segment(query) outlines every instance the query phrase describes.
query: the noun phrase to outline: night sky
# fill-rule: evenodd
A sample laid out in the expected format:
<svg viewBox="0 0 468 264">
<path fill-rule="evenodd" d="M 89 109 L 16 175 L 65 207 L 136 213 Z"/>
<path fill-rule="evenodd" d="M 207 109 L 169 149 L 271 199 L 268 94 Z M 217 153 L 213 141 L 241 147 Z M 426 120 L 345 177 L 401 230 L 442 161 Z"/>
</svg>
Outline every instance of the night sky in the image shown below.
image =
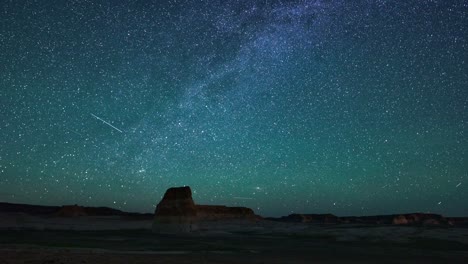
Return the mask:
<svg viewBox="0 0 468 264">
<path fill-rule="evenodd" d="M 293 213 L 333 213 L 339 215 L 364 215 L 415 212 L 432 212 L 455 216 L 468 214 L 468 1 L 393 0 L 237 1 L 149 1 L 41 1 L 1 0 L 0 8 L 0 201 L 49 205 L 76 204 L 91 206 L 108 206 L 128 211 L 152 212 L 168 187 L 191 185 L 195 203 L 250 207 L 263 216 L 278 216 Z"/>
</svg>

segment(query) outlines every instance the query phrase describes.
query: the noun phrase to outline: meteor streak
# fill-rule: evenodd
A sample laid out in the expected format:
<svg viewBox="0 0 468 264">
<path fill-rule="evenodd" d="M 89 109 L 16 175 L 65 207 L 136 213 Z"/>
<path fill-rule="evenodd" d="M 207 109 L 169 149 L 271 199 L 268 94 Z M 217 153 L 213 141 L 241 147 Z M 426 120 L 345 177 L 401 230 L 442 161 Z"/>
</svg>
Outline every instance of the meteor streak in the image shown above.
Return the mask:
<svg viewBox="0 0 468 264">
<path fill-rule="evenodd" d="M 120 132 L 121 133 L 123 133 L 123 131 L 117 128 L 108 122 L 97 116 L 91 113 L 92 116 L 101 121 L 107 125 Z"/>
</svg>

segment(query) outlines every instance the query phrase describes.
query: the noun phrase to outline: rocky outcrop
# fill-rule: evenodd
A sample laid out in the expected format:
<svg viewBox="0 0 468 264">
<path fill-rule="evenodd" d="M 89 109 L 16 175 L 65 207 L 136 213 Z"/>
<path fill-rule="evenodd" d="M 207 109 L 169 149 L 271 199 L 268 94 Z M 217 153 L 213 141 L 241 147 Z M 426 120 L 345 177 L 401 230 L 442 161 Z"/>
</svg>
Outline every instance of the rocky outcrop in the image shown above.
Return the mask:
<svg viewBox="0 0 468 264">
<path fill-rule="evenodd" d="M 86 209 L 81 206 L 75 205 L 64 205 L 66 206 L 62 206 L 55 214 L 56 216 L 63 217 L 73 217 L 86 216 L 88 215 L 85 210 Z"/>
<path fill-rule="evenodd" d="M 162 233 L 183 233 L 197 230 L 197 223 L 204 221 L 233 220 L 235 219 L 248 220 L 253 220 L 258 218 L 251 209 L 243 207 L 232 207 L 213 205 L 195 205 L 190 187 L 186 186 L 187 187 L 177 187 L 168 189 L 160 203 L 156 207 L 153 225 L 153 232 Z"/>
<path fill-rule="evenodd" d="M 128 214 L 119 210 L 107 207 L 82 207 L 84 208 L 87 215 L 92 216 L 119 216 L 123 215 Z"/>
<path fill-rule="evenodd" d="M 375 216 L 360 216 L 340 217 L 339 219 L 340 223 L 349 224 L 353 224 L 374 225 L 391 225 L 394 216 L 392 215 L 377 215 Z"/>
<path fill-rule="evenodd" d="M 447 219 L 440 215 L 434 214 L 419 213 L 415 213 L 411 214 L 393 215 L 392 225 L 416 225 L 431 226 L 450 225 L 449 221 Z"/>
<path fill-rule="evenodd" d="M 196 207 L 192 198 L 192 193 L 190 187 L 177 187 L 168 189 L 160 203 L 157 206 L 155 212 L 155 216 L 153 224 L 153 232 L 164 233 L 171 233 L 190 232 L 196 229 L 196 220 L 197 212 Z"/>
<path fill-rule="evenodd" d="M 252 209 L 244 207 L 232 207 L 213 205 L 196 205 L 197 213 L 197 219 L 200 221 L 224 220 L 233 219 L 246 219 L 253 220 L 257 219 L 257 217 Z"/>
<path fill-rule="evenodd" d="M 162 200 L 157 206 L 155 213 L 158 216 L 172 216 L 176 215 L 189 216 L 196 216 L 196 207 L 194 202 L 192 198 L 192 193 L 190 187 L 186 186 L 187 187 L 179 187 L 169 188 L 166 192 Z"/>
<path fill-rule="evenodd" d="M 440 215 L 423 213 L 413 213 L 409 214 L 389 215 L 364 216 L 338 217 L 331 214 L 293 214 L 279 218 L 268 218 L 270 220 L 286 222 L 307 223 L 330 224 L 352 224 L 375 225 L 401 225 L 424 226 L 448 226 L 453 225 L 454 221 L 449 220 Z M 459 219 L 459 223 L 463 222 Z"/>
<path fill-rule="evenodd" d="M 411 214 L 388 215 L 367 216 L 355 217 L 346 217 L 340 218 L 342 223 L 357 223 L 361 224 L 382 225 L 396 225 L 427 226 L 446 226 L 450 225 L 449 221 L 442 216 L 441 215 L 424 213 L 409 213 Z"/>
</svg>

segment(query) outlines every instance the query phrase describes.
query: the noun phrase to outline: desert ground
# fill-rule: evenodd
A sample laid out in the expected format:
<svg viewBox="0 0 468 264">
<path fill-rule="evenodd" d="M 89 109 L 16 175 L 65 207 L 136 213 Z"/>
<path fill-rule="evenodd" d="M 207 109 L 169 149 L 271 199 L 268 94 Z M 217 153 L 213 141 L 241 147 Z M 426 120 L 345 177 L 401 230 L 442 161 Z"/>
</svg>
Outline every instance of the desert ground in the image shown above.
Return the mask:
<svg viewBox="0 0 468 264">
<path fill-rule="evenodd" d="M 284 223 L 265 220 L 257 221 L 216 221 L 200 223 L 197 231 L 187 234 L 154 234 L 151 230 L 152 219 L 134 220 L 123 217 L 84 217 L 66 218 L 29 216 L 22 214 L 2 214 L 0 224 L 0 264 L 28 263 L 32 264 L 61 263 L 231 263 L 417 263 L 465 263 L 468 259 L 468 228 L 439 227 L 345 225 L 336 225 Z"/>
</svg>

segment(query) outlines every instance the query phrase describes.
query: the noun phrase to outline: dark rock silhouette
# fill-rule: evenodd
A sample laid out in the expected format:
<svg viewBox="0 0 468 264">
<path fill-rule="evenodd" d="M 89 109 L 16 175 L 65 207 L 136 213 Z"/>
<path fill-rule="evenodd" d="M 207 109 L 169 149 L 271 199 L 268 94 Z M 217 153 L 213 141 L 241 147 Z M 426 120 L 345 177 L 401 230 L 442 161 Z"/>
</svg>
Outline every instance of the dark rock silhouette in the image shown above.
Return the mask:
<svg viewBox="0 0 468 264">
<path fill-rule="evenodd" d="M 244 207 L 231 207 L 215 205 L 196 205 L 197 212 L 197 216 L 198 220 L 215 220 L 238 219 L 245 219 L 254 220 L 258 218 L 252 209 Z"/>
<path fill-rule="evenodd" d="M 418 213 L 415 213 L 411 214 L 405 214 L 394 216 L 393 217 L 392 224 L 397 225 L 419 225 L 432 226 L 449 225 L 450 223 L 447 219 L 442 216 L 437 214 Z"/>
<path fill-rule="evenodd" d="M 4 203 L 0 203 L 0 212 L 5 213 L 24 213 L 30 215 L 50 215 L 55 213 L 62 207 L 56 206 L 48 206 L 34 205 L 24 204 Z"/>
<path fill-rule="evenodd" d="M 434 225 L 439 226 L 446 225 L 450 225 L 450 223 L 447 219 L 440 215 L 435 214 L 421 213 L 409 213 L 411 214 L 387 215 L 368 216 L 354 217 L 344 217 L 339 219 L 346 223 L 352 223 L 373 224 L 396 225 L 428 225 L 426 226 Z"/>
<path fill-rule="evenodd" d="M 156 208 L 155 215 L 160 216 L 196 216 L 197 210 L 194 202 L 192 198 L 192 193 L 190 187 L 177 187 L 168 189 L 165 194 L 163 198 Z"/>
<path fill-rule="evenodd" d="M 232 207 L 213 205 L 195 205 L 190 187 L 186 186 L 187 187 L 174 187 L 167 190 L 163 198 L 156 208 L 155 212 L 155 216 L 153 224 L 153 231 L 159 233 L 171 233 L 190 232 L 197 229 L 197 223 L 202 221 L 227 220 L 239 219 L 246 220 L 253 220 L 257 218 L 252 209 L 243 207 Z"/>
<path fill-rule="evenodd" d="M 149 213 L 135 213 L 125 212 L 115 209 L 107 207 L 87 207 L 75 205 L 57 206 L 46 206 L 36 205 L 22 204 L 4 203 L 0 203 L 0 213 L 23 213 L 27 215 L 49 217 L 51 216 L 60 217 L 93 216 L 118 216 L 123 217 L 134 220 L 139 220 L 152 219 L 154 215 Z M 78 206 L 80 209 L 73 207 Z"/>
<path fill-rule="evenodd" d="M 216 205 L 196 205 L 193 200 L 190 187 L 183 187 L 179 188 L 172 188 L 167 191 L 163 199 L 156 210 L 156 216 L 151 213 L 144 214 L 140 213 L 130 213 L 107 207 L 87 207 L 75 205 L 69 206 L 48 206 L 8 203 L 0 202 L 0 213 L 12 214 L 19 213 L 32 216 L 47 217 L 51 217 L 110 216 L 118 216 L 125 220 L 153 220 L 155 231 L 159 228 L 157 224 L 165 224 L 184 223 L 176 225 L 176 230 L 180 229 L 181 225 L 183 230 L 190 231 L 196 229 L 198 223 L 202 221 L 245 220 L 259 220 L 264 218 L 254 214 L 251 209 L 243 207 L 231 207 Z M 372 216 L 354 216 L 340 217 L 330 214 L 293 214 L 277 218 L 265 218 L 266 220 L 296 223 L 329 224 L 393 225 L 404 226 L 445 226 L 468 227 L 468 217 L 445 217 L 437 214 L 421 213 L 413 213 L 409 214 L 378 215 Z"/>
<path fill-rule="evenodd" d="M 454 224 L 454 222 L 438 214 L 420 213 L 413 213 L 409 214 L 382 215 L 370 216 L 362 216 L 338 217 L 331 214 L 293 214 L 279 218 L 268 218 L 269 220 L 285 222 L 308 223 L 331 224 L 354 224 L 377 225 L 402 225 L 425 226 L 449 226 Z M 460 224 L 464 223 L 464 218 L 455 220 Z"/>
<path fill-rule="evenodd" d="M 167 233 L 190 232 L 196 229 L 195 223 L 197 214 L 196 208 L 192 198 L 192 193 L 190 187 L 181 187 L 169 188 L 166 192 L 163 198 L 156 208 L 153 226 L 153 231 L 160 233 Z"/>
</svg>

